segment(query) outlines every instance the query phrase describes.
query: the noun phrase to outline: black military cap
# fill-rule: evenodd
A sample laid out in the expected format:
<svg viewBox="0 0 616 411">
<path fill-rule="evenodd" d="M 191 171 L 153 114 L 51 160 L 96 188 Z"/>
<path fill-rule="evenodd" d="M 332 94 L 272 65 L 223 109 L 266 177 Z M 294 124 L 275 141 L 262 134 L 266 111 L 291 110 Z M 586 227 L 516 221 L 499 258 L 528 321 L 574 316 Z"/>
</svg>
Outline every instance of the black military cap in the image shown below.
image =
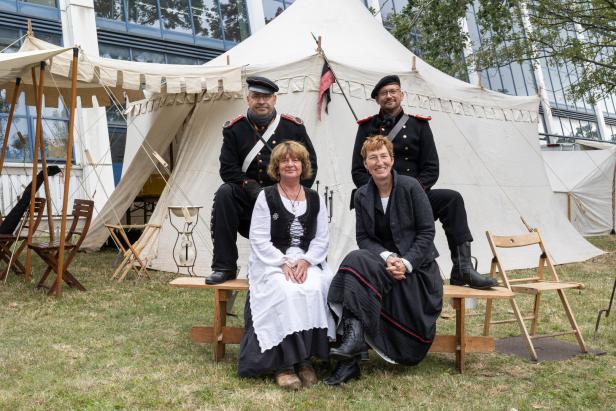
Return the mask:
<svg viewBox="0 0 616 411">
<path fill-rule="evenodd" d="M 399 76 L 395 75 L 387 75 L 378 81 L 371 93 L 371 98 L 375 99 L 379 92 L 381 88 L 391 84 L 397 84 L 399 87 L 401 84 Z"/>
<path fill-rule="evenodd" d="M 259 93 L 271 95 L 279 91 L 279 87 L 272 81 L 264 77 L 252 76 L 246 79 L 248 86 L 248 90 Z"/>
</svg>

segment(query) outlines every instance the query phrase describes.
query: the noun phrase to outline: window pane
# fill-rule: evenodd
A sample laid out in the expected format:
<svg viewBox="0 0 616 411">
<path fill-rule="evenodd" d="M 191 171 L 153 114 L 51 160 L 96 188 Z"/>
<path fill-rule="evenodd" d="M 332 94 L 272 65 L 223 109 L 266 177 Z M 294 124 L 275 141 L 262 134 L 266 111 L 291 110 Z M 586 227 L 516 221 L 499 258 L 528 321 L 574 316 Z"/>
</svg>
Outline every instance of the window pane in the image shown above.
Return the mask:
<svg viewBox="0 0 616 411">
<path fill-rule="evenodd" d="M 26 3 L 28 3 L 40 5 L 57 8 L 56 1 L 57 0 L 19 0 Z"/>
<path fill-rule="evenodd" d="M 188 0 L 160 0 L 161 14 L 163 21 L 164 29 L 171 30 L 191 34 L 192 34 L 192 25 L 190 19 L 189 7 Z"/>
<path fill-rule="evenodd" d="M 247 8 L 246 10 L 245 0 L 219 0 L 224 27 L 225 40 L 239 42 L 250 35 L 248 25 Z"/>
<path fill-rule="evenodd" d="M 515 84 L 514 86 L 510 65 L 498 68 L 501 76 L 503 86 L 501 92 L 507 94 L 512 95 L 516 95 Z"/>
<path fill-rule="evenodd" d="M 61 34 L 41 33 L 37 33 L 36 36 L 38 38 L 45 41 L 56 45 L 61 46 L 63 45 L 63 39 Z"/>
<path fill-rule="evenodd" d="M 133 60 L 138 62 L 161 63 L 165 63 L 164 53 L 153 52 L 151 51 L 137 49 L 133 49 Z"/>
<path fill-rule="evenodd" d="M 156 0 L 127 0 L 128 8 L 128 18 L 129 22 L 146 26 L 159 26 L 160 22 L 158 16 L 157 4 Z"/>
<path fill-rule="evenodd" d="M 388 20 L 393 16 L 394 12 L 392 0 L 379 0 L 379 3 L 381 7 L 380 11 L 382 18 L 384 26 L 388 26 Z"/>
<path fill-rule="evenodd" d="M 29 137 L 27 122 L 25 118 L 14 118 L 7 147 L 6 156 L 6 161 L 19 162 L 31 162 L 32 156 L 31 140 Z M 7 117 L 0 117 L 0 125 L 2 128 L 2 136 L 6 129 Z"/>
<path fill-rule="evenodd" d="M 122 60 L 130 60 L 130 48 L 126 47 L 111 45 L 103 43 L 99 43 L 99 53 L 101 57 Z"/>
<path fill-rule="evenodd" d="M 58 159 L 65 158 L 67 153 L 68 131 L 68 122 L 61 120 L 46 120 L 42 122 L 43 130 L 45 153 L 47 158 Z"/>
<path fill-rule="evenodd" d="M 194 65 L 199 64 L 197 60 L 193 58 L 170 54 L 167 54 L 167 63 L 170 64 L 175 64 Z"/>
<path fill-rule="evenodd" d="M 285 8 L 283 0 L 263 0 L 263 6 L 265 18 L 265 23 L 268 23 L 283 12 Z"/>
<path fill-rule="evenodd" d="M 0 114 L 8 114 L 9 113 L 12 96 L 12 92 L 7 96 L 6 90 L 0 90 L 0 97 L 1 101 L 0 106 Z M 21 92 L 17 104 L 14 110 L 14 115 L 26 115 L 25 94 Z M 4 131 L 3 128 L 0 133 Z"/>
<path fill-rule="evenodd" d="M 0 50 L 4 50 L 4 52 L 17 52 L 20 46 L 20 41 L 18 41 L 14 44 L 9 47 L 8 46 L 16 41 L 20 36 L 19 31 L 15 29 L 0 28 Z"/>
<path fill-rule="evenodd" d="M 44 96 L 43 107 L 43 117 L 50 118 L 59 118 L 68 119 L 69 114 L 65 106 L 64 106 L 62 98 L 58 98 L 57 105 L 58 107 L 55 108 L 46 106 L 48 101 L 46 96 Z M 34 117 L 36 117 L 36 108 L 32 106 L 30 114 Z"/>
<path fill-rule="evenodd" d="M 94 7 L 96 16 L 108 19 L 124 21 L 124 13 L 123 0 L 94 0 Z"/>
<path fill-rule="evenodd" d="M 193 19 L 195 30 L 195 35 L 203 36 L 218 39 L 222 39 L 221 19 L 218 7 L 218 2 L 214 0 L 192 0 L 192 7 Z"/>
</svg>

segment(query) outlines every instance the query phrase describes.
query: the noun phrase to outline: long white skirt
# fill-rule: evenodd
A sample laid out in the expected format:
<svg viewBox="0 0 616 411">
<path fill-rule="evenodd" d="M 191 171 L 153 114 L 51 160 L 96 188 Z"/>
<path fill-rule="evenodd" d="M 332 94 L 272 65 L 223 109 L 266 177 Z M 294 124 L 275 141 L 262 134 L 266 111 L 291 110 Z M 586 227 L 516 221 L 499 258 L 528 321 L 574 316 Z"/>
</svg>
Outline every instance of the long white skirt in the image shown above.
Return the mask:
<svg viewBox="0 0 616 411">
<path fill-rule="evenodd" d="M 266 265 L 251 254 L 248 273 L 250 297 L 250 305 L 254 329 L 262 352 L 278 345 L 286 336 L 296 332 L 318 328 L 328 329 L 327 335 L 331 340 L 335 339 L 335 323 L 327 303 L 327 296 L 333 274 L 326 262 L 320 264 L 322 268 L 311 266 L 308 270 L 306 281 L 302 284 L 298 284 L 286 279 L 280 267 Z M 296 247 L 292 247 L 287 250 L 286 257 L 293 262 L 295 256 L 302 254 L 302 250 Z"/>
</svg>

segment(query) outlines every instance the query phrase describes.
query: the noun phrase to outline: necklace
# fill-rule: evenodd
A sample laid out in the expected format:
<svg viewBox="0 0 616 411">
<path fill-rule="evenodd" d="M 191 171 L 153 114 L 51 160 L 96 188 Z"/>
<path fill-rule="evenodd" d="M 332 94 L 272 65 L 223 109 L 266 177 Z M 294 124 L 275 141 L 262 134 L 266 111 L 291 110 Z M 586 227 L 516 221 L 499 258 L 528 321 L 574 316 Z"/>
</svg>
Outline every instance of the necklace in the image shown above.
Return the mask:
<svg viewBox="0 0 616 411">
<path fill-rule="evenodd" d="M 301 184 L 294 201 L 282 185 L 279 183 L 278 185 L 282 190 L 287 198 L 291 202 L 291 206 L 293 214 L 295 214 L 298 206 L 299 204 L 298 198 L 302 191 L 302 189 Z"/>
</svg>

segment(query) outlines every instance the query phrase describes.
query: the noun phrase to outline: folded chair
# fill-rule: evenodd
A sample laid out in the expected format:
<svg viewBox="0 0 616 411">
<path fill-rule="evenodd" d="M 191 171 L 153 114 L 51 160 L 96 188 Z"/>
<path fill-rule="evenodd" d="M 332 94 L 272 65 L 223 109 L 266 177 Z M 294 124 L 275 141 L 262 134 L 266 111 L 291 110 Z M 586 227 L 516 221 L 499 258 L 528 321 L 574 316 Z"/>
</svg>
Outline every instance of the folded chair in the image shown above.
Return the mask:
<svg viewBox="0 0 616 411">
<path fill-rule="evenodd" d="M 32 244 L 28 246 L 40 256 L 47 265 L 47 267 L 41 279 L 37 284 L 37 288 L 45 287 L 45 282 L 52 270 L 56 273 L 56 279 L 59 274 L 63 280 L 71 287 L 76 288 L 82 291 L 87 291 L 83 286 L 68 269 L 69 266 L 80 247 L 89 229 L 92 217 L 94 205 L 94 201 L 76 199 L 73 204 L 72 221 L 71 225 L 66 234 L 65 241 L 65 255 L 63 273 L 58 272 L 58 262 L 60 241 L 47 242 Z M 53 287 L 49 287 L 49 293 L 53 292 Z"/>
<path fill-rule="evenodd" d="M 510 299 L 515 319 L 492 321 L 492 300 L 487 301 L 484 326 L 484 335 L 490 335 L 490 325 L 499 323 L 518 322 L 520 329 L 527 344 L 530 355 L 533 361 L 537 361 L 538 359 L 533 343 L 534 339 L 570 334 L 574 334 L 580 347 L 581 352 L 586 353 L 587 348 L 566 297 L 564 290 L 569 289 L 583 289 L 584 285 L 577 282 L 560 282 L 552 261 L 546 250 L 541 236 L 538 229 L 531 229 L 530 233 L 514 236 L 496 236 L 487 231 L 487 238 L 494 256 L 491 265 L 491 276 L 495 278 L 498 272 L 502 281 L 502 285 L 508 288 L 516 294 L 528 294 L 534 296 L 533 312 L 523 317 L 516 301 L 517 297 Z M 541 295 L 545 292 L 557 292 L 572 329 L 568 331 L 542 335 L 536 334 L 539 317 Z M 537 249 L 539 262 L 535 276 L 523 278 L 511 278 L 509 274 L 505 269 L 497 250 L 504 248 L 508 249 L 531 246 Z M 531 320 L 530 332 L 528 331 L 524 321 Z M 548 275 L 544 274 L 547 268 Z"/>
<path fill-rule="evenodd" d="M 12 268 L 17 275 L 25 273 L 25 268 L 19 259 L 20 255 L 26 247 L 29 229 L 29 217 L 27 212 L 21 218 L 21 224 L 17 224 L 17 226 L 12 233 L 0 234 L 0 260 L 6 263 L 6 269 L 0 273 L 0 280 L 4 280 Z M 34 220 L 32 229 L 35 233 L 42 219 L 46 203 L 46 199 L 42 198 L 35 198 L 34 207 Z"/>
</svg>

